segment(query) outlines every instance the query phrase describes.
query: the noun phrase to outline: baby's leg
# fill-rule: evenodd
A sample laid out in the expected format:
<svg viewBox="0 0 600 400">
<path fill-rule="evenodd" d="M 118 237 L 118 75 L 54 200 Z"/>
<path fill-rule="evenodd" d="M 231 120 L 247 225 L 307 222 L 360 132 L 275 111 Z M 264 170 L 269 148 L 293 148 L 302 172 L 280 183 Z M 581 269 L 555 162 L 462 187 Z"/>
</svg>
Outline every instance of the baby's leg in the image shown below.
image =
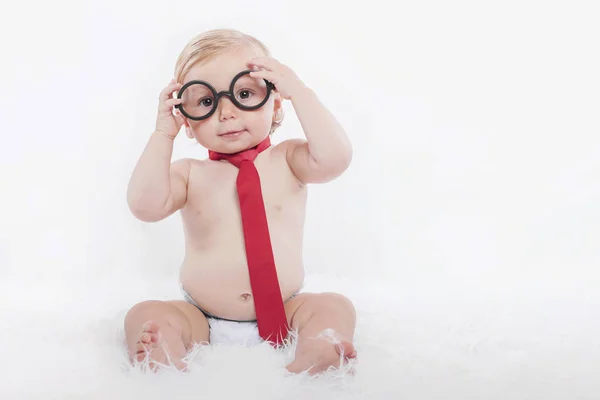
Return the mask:
<svg viewBox="0 0 600 400">
<path fill-rule="evenodd" d="M 205 315 L 194 306 L 184 301 L 145 301 L 135 305 L 130 309 L 125 318 L 125 333 L 128 350 L 131 360 L 143 361 L 149 355 L 151 369 L 155 369 L 156 363 L 165 364 L 172 363 L 182 370 L 185 366 L 181 360 L 195 344 L 209 341 L 209 327 Z"/>
<path fill-rule="evenodd" d="M 288 371 L 296 373 L 308 370 L 309 374 L 315 374 L 327 370 L 330 366 L 339 367 L 341 361 L 356 358 L 357 354 L 353 344 L 353 340 L 356 322 L 356 312 L 353 304 L 347 297 L 334 293 L 303 293 L 285 303 L 286 314 L 291 328 L 298 331 L 297 345 L 295 359 L 292 363 L 287 366 Z"/>
</svg>

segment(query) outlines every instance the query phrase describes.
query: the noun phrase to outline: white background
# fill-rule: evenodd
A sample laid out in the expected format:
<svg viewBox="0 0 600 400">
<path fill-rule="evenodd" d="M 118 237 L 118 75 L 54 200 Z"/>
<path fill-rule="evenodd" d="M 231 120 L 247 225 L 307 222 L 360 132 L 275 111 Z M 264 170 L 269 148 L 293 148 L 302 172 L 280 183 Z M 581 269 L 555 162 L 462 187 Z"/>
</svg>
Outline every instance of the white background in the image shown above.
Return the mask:
<svg viewBox="0 0 600 400">
<path fill-rule="evenodd" d="M 517 1 L 487 2 L 364 2 L 206 2 L 182 0 L 174 2 L 108 1 L 102 2 L 21 2 L 3 6 L 0 24 L 3 56 L 0 65 L 0 281 L 0 317 L 13 328 L 0 333 L 3 343 L 15 343 L 3 358 L 15 359 L 28 350 L 33 321 L 45 320 L 62 336 L 79 322 L 71 316 L 86 316 L 95 324 L 98 316 L 123 312 L 135 302 L 177 292 L 177 271 L 183 256 L 183 235 L 178 214 L 156 224 L 141 223 L 128 212 L 125 197 L 129 176 L 154 126 L 158 94 L 172 77 L 176 58 L 189 39 L 203 30 L 222 27 L 239 29 L 264 41 L 277 59 L 293 68 L 342 122 L 354 146 L 354 163 L 339 180 L 310 188 L 305 244 L 306 269 L 318 290 L 339 290 L 352 297 L 363 316 L 357 328 L 357 344 L 380 343 L 382 332 L 369 328 L 368 314 L 392 319 L 385 334 L 441 337 L 450 342 L 465 335 L 444 328 L 471 331 L 477 342 L 496 334 L 488 349 L 501 349 L 504 337 L 522 345 L 518 361 L 500 350 L 502 368 L 484 355 L 480 361 L 498 386 L 486 397 L 507 395 L 577 393 L 592 398 L 593 370 L 598 371 L 600 301 L 597 290 L 600 279 L 600 78 L 598 14 L 592 1 L 550 2 Z M 382 379 L 379 387 L 416 398 L 431 387 L 427 373 L 441 356 L 434 351 L 420 374 L 423 387 L 415 389 Z M 304 136 L 291 104 L 286 104 L 286 119 L 272 141 Z M 173 157 L 206 157 L 206 150 L 180 134 Z M 387 336 L 390 345 L 410 352 L 431 348 L 433 342 L 403 340 L 401 345 Z M 479 380 L 452 388 L 466 398 L 473 388 L 491 387 Z M 457 349 L 442 362 L 467 368 Z M 532 375 L 510 375 L 511 366 L 528 364 Z M 26 386 L 13 379 L 4 389 L 16 396 Z M 450 371 L 440 366 L 435 382 L 452 382 Z M 157 283 L 171 289 L 139 292 Z M 394 366 L 407 354 L 391 351 Z M 487 318 L 504 318 L 492 328 Z"/>
</svg>

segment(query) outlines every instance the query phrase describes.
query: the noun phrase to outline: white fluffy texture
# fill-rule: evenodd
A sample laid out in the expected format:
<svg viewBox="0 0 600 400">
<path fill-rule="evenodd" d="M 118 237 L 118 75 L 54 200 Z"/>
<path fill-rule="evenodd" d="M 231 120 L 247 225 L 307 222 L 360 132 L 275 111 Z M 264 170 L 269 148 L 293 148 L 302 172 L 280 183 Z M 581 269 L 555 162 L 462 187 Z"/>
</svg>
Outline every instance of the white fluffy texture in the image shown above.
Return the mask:
<svg viewBox="0 0 600 400">
<path fill-rule="evenodd" d="M 401 282 L 384 284 L 375 280 L 359 282 L 326 275 L 312 275 L 306 285 L 313 290 L 336 290 L 351 296 L 356 303 L 359 315 L 356 343 L 360 357 L 354 377 L 334 371 L 315 379 L 307 376 L 286 376 L 284 367 L 291 359 L 293 349 L 278 353 L 264 345 L 254 348 L 228 347 L 202 348 L 190 355 L 190 373 L 183 374 L 167 369 L 157 375 L 144 373 L 128 365 L 122 344 L 123 305 L 143 298 L 172 298 L 177 296 L 173 282 L 148 279 L 143 288 L 130 284 L 129 280 L 96 282 L 93 287 L 86 281 L 59 280 L 28 285 L 13 283 L 0 286 L 2 304 L 12 306 L 3 309 L 2 352 L 3 357 L 1 399 L 47 398 L 126 399 L 196 398 L 301 399 L 371 399 L 406 398 L 425 399 L 446 397 L 466 399 L 539 398 L 557 399 L 574 398 L 595 398 L 598 392 L 597 372 L 600 367 L 600 352 L 598 346 L 598 300 L 591 300 L 592 284 L 577 294 L 574 287 L 566 297 L 566 285 L 515 287 L 492 293 L 484 289 L 461 285 L 460 291 L 449 286 L 422 282 L 418 287 Z M 123 278 L 140 279 L 126 274 Z"/>
<path fill-rule="evenodd" d="M 228 2 L 225 8 L 218 3 L 181 0 L 170 5 L 117 1 L 96 4 L 14 3 L 0 15 L 4 51 L 1 68 L 0 225 L 0 399 L 242 398 L 247 399 L 598 399 L 600 395 L 600 245 L 600 110 L 597 40 L 600 34 L 594 11 L 582 2 L 558 3 L 502 2 L 493 6 L 476 2 L 400 3 L 394 11 L 382 0 L 355 7 L 346 2 Z M 154 125 L 157 94 L 171 79 L 174 60 L 184 43 L 197 31 L 221 26 L 234 27 L 259 36 L 317 92 L 346 128 L 356 149 L 352 167 L 336 182 L 310 188 L 305 240 L 306 290 L 341 292 L 353 300 L 358 311 L 356 376 L 333 372 L 316 379 L 283 373 L 294 349 L 277 354 L 268 348 L 202 348 L 191 356 L 191 373 L 144 374 L 126 364 L 121 326 L 128 307 L 142 300 L 180 298 L 176 272 L 182 258 L 183 236 L 178 215 L 154 225 L 137 222 L 126 209 L 125 194 L 129 175 Z M 289 103 L 285 121 L 273 141 L 302 136 L 301 127 Z M 183 137 L 177 138 L 174 157 L 206 157 L 206 151 Z"/>
</svg>

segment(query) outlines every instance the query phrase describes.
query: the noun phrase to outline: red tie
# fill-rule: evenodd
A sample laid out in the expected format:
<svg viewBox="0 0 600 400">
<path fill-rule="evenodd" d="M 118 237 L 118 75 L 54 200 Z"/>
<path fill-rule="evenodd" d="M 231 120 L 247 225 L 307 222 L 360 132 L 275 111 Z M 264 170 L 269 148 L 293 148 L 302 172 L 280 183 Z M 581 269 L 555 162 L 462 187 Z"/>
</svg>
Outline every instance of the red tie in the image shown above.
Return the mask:
<svg viewBox="0 0 600 400">
<path fill-rule="evenodd" d="M 260 183 L 260 178 L 254 162 L 258 154 L 270 146 L 270 140 L 268 136 L 263 142 L 250 149 L 232 154 L 226 154 L 209 151 L 209 158 L 213 160 L 225 159 L 239 168 L 236 184 L 240 207 L 250 281 L 253 295 L 259 334 L 266 341 L 270 341 L 277 345 L 282 344 L 289 331 L 276 270 Z"/>
</svg>

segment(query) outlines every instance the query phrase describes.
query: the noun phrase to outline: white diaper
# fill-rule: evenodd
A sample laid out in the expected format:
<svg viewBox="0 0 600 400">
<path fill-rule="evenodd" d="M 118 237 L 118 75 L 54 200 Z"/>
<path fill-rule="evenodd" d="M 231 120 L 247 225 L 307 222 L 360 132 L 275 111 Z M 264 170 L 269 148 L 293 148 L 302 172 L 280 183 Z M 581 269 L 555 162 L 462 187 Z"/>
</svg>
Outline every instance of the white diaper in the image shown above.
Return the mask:
<svg viewBox="0 0 600 400">
<path fill-rule="evenodd" d="M 207 319 L 210 328 L 209 339 L 211 344 L 217 344 L 240 345 L 251 347 L 261 343 L 264 341 L 259 335 L 257 321 L 237 321 L 221 318 L 210 313 L 202 309 L 194 299 L 188 294 L 180 282 L 180 288 L 184 298 L 187 302 L 193 305 L 201 311 Z M 284 303 L 299 295 L 300 289 L 288 299 Z"/>
<path fill-rule="evenodd" d="M 262 338 L 259 335 L 257 321 L 239 322 L 207 317 L 210 328 L 210 343 L 213 344 L 240 345 L 250 347 L 257 345 L 263 342 Z"/>
</svg>

